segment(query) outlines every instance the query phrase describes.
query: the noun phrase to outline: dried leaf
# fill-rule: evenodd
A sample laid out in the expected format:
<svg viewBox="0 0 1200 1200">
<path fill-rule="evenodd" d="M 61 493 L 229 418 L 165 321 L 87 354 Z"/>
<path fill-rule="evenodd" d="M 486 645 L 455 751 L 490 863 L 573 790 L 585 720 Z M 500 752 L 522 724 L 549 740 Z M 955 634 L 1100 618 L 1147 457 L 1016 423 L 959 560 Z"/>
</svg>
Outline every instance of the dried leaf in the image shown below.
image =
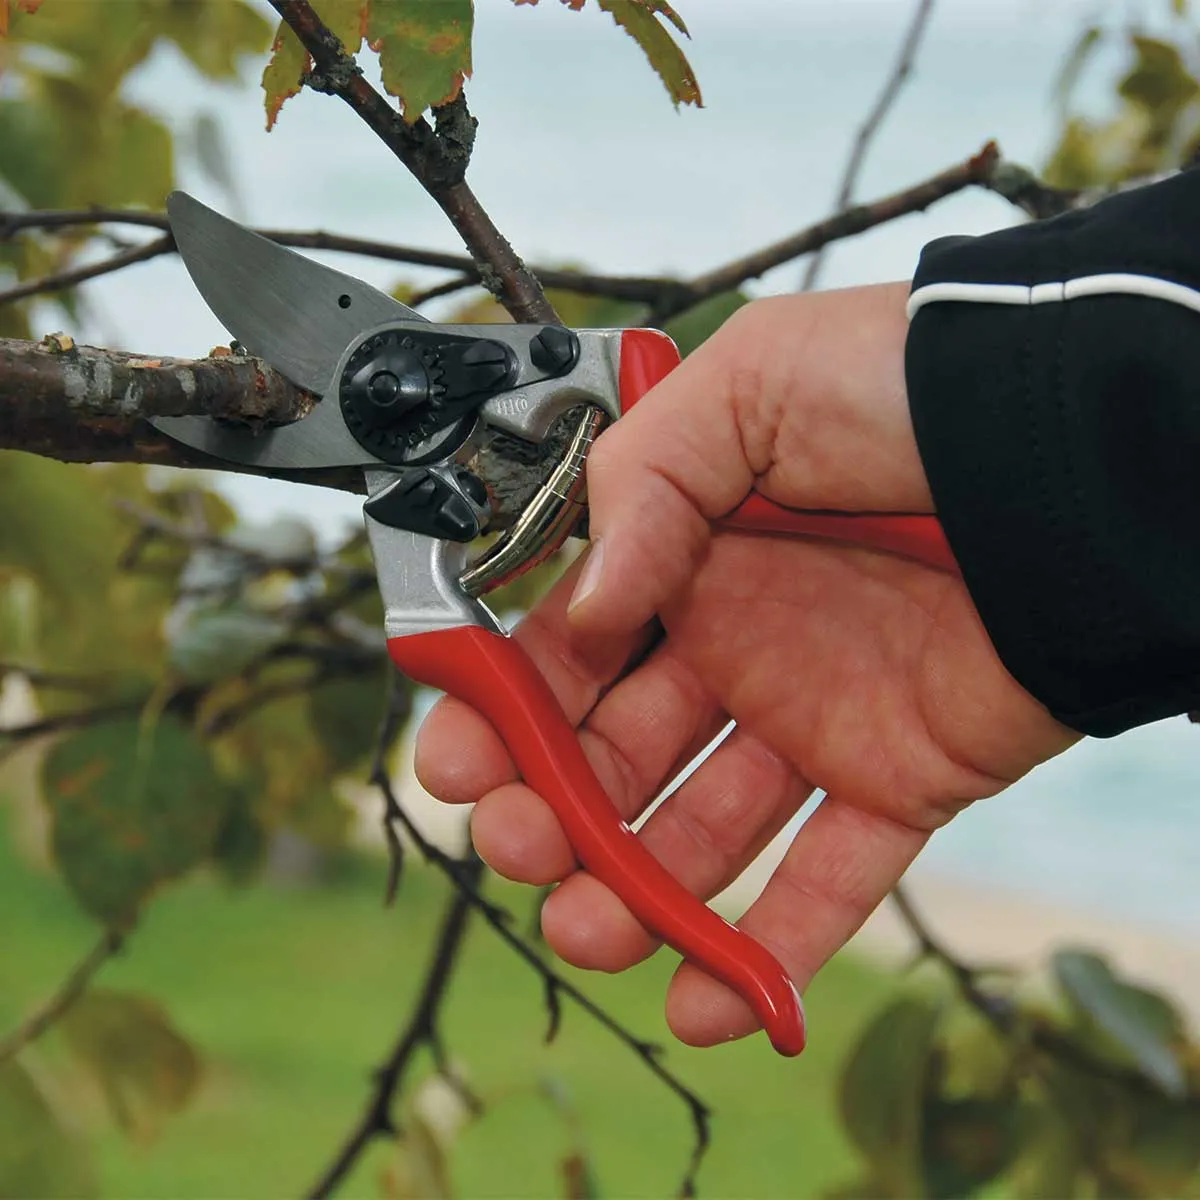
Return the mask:
<svg viewBox="0 0 1200 1200">
<path fill-rule="evenodd" d="M 312 66 L 312 59 L 295 34 L 285 22 L 281 22 L 271 48 L 271 55 L 261 80 L 266 111 L 266 127 L 268 131 L 274 127 L 280 111 L 287 99 L 300 92 L 302 75 Z"/>
<path fill-rule="evenodd" d="M 181 1111 L 192 1098 L 201 1079 L 200 1061 L 193 1047 L 172 1025 L 162 1008 L 146 997 L 109 990 L 93 989 L 83 995 L 64 1015 L 58 1026 L 75 1057 L 97 1081 L 115 1120 L 128 1135 L 141 1142 L 149 1141 L 159 1132 L 164 1117 Z"/>
<path fill-rule="evenodd" d="M 450 102 L 458 96 L 464 79 L 472 74 L 473 0 L 440 0 L 436 4 L 424 0 L 372 0 L 368 19 L 367 36 L 370 46 L 379 53 L 383 82 L 387 91 L 401 100 L 405 121 L 414 123 L 426 109 Z"/>
</svg>

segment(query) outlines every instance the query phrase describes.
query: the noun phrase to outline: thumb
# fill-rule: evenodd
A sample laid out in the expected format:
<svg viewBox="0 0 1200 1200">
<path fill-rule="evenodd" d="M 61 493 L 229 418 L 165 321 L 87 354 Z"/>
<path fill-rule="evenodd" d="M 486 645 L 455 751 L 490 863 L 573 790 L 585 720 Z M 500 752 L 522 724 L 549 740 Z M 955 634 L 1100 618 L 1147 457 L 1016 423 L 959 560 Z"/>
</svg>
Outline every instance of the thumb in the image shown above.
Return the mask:
<svg viewBox="0 0 1200 1200">
<path fill-rule="evenodd" d="M 572 622 L 597 632 L 615 632 L 643 625 L 691 578 L 705 554 L 711 534 L 711 521 L 733 509 L 751 491 L 757 472 L 747 457 L 739 425 L 739 408 L 757 407 L 758 378 L 753 370 L 737 371 L 727 350 L 730 324 L 688 358 L 597 440 L 588 458 L 587 477 L 591 546 L 571 603 Z"/>
<path fill-rule="evenodd" d="M 932 512 L 932 504 L 912 429 L 904 377 L 907 285 L 901 283 L 761 300 L 748 304 L 599 438 L 589 457 L 587 476 L 593 546 L 579 582 L 571 611 L 573 623 L 598 633 L 624 632 L 648 621 L 689 581 L 706 553 L 712 522 L 734 510 L 754 488 L 788 508 L 852 511 Z"/>
</svg>

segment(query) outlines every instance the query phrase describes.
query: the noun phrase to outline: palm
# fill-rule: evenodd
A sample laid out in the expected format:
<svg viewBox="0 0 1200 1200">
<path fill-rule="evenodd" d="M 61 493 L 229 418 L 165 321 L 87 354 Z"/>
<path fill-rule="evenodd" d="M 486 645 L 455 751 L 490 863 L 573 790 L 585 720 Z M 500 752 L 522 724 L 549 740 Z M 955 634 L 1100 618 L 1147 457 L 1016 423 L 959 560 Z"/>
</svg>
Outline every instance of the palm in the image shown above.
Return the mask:
<svg viewBox="0 0 1200 1200">
<path fill-rule="evenodd" d="M 970 801 L 996 792 L 1066 745 L 1064 732 L 1001 667 L 962 585 L 951 577 L 899 559 L 812 543 L 729 535 L 715 539 L 706 563 L 666 617 L 672 645 L 743 728 L 783 754 L 808 781 L 844 802 L 931 832 Z"/>
<path fill-rule="evenodd" d="M 634 636 L 582 636 L 567 624 L 565 609 L 577 572 L 564 577 L 517 632 L 574 722 L 599 778 L 625 818 L 635 818 L 732 715 L 739 728 L 686 784 L 655 812 L 641 832 L 651 850 L 697 894 L 709 898 L 729 883 L 794 815 L 816 786 L 830 796 L 804 827 L 772 882 L 741 923 L 774 950 L 802 985 L 882 899 L 935 828 L 972 800 L 991 793 L 1068 744 L 1069 736 L 1009 677 L 995 657 L 961 585 L 949 576 L 887 556 L 809 543 L 726 534 L 714 538 L 704 563 L 662 615 L 667 636 L 647 655 L 648 630 Z M 520 782 L 506 749 L 482 718 L 453 701 L 443 701 L 427 721 L 418 744 L 418 772 L 432 792 L 449 801 L 477 801 L 472 830 L 480 852 L 500 873 L 531 884 L 564 881 L 545 907 L 547 939 L 563 957 L 581 966 L 618 971 L 651 953 L 656 945 L 612 893 L 577 868 L 573 853 L 547 805 Z M 687 965 L 674 983 L 669 1012 L 679 1036 L 705 1044 L 754 1028 L 740 999 Z"/>
</svg>

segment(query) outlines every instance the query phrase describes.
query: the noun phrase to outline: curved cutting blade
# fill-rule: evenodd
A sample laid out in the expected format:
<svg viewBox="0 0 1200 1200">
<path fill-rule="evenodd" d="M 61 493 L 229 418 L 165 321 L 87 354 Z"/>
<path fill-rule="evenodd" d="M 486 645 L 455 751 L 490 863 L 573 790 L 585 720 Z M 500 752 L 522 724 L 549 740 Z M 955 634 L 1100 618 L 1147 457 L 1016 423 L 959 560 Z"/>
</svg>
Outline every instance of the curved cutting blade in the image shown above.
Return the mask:
<svg viewBox="0 0 1200 1200">
<path fill-rule="evenodd" d="M 298 386 L 320 395 L 328 388 L 334 368 L 348 346 L 366 329 L 390 322 L 424 321 L 420 314 L 360 280 L 317 263 L 258 234 L 221 215 L 183 192 L 174 192 L 167 200 L 167 212 L 180 255 L 201 296 L 235 339 Z"/>
<path fill-rule="evenodd" d="M 239 343 L 297 385 L 320 396 L 330 389 L 335 369 L 344 352 L 365 330 L 388 323 L 425 321 L 420 314 L 360 280 L 317 263 L 237 224 L 180 191 L 168 197 L 167 210 L 179 253 L 195 285 L 215 315 Z M 259 432 L 219 424 L 205 417 L 159 418 L 152 423 L 164 433 L 199 450 L 233 462 L 288 469 L 375 464 L 379 461 L 349 435 L 336 403 L 319 403 L 311 415 L 296 423 Z"/>
</svg>

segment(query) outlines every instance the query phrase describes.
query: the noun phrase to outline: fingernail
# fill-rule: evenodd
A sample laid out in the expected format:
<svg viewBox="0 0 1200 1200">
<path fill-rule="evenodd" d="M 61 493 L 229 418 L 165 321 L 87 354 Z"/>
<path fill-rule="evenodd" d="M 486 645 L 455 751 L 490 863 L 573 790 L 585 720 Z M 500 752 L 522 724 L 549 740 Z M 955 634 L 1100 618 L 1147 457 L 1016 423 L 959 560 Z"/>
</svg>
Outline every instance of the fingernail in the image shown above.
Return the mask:
<svg viewBox="0 0 1200 1200">
<path fill-rule="evenodd" d="M 568 607 L 569 612 L 585 600 L 595 589 L 599 581 L 603 559 L 603 546 L 601 541 L 597 540 L 592 542 L 581 574 Z"/>
</svg>

